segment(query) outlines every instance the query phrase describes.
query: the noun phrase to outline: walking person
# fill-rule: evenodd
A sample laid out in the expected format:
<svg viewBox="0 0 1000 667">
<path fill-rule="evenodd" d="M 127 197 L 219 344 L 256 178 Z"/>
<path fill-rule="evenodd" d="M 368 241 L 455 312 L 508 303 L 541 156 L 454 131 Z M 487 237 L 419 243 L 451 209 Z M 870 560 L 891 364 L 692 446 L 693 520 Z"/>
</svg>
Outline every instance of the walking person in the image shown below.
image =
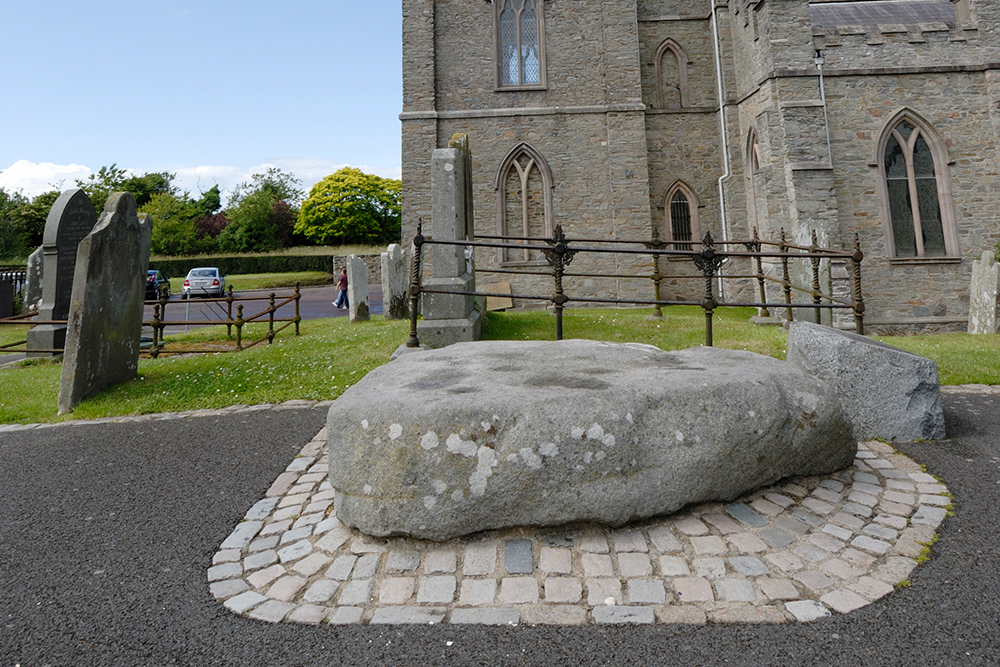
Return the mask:
<svg viewBox="0 0 1000 667">
<path fill-rule="evenodd" d="M 341 271 L 338 280 L 337 285 L 339 292 L 337 299 L 333 304 L 335 307 L 343 309 L 349 307 L 348 294 L 347 295 L 348 283 L 347 272 L 346 267 L 341 267 Z"/>
</svg>

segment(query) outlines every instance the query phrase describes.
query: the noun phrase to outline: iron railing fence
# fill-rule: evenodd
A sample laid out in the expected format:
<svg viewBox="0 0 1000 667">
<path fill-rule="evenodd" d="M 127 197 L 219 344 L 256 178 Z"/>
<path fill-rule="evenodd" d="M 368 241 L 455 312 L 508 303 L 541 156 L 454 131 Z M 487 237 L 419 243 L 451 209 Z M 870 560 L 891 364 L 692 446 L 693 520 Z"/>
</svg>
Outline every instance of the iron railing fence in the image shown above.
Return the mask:
<svg viewBox="0 0 1000 667">
<path fill-rule="evenodd" d="M 153 332 L 151 345 L 148 351 L 151 357 L 156 358 L 161 354 L 177 354 L 219 352 L 230 351 L 225 349 L 202 349 L 186 347 L 174 350 L 166 350 L 165 330 L 167 326 L 183 326 L 226 325 L 228 338 L 233 338 L 233 328 L 236 328 L 235 351 L 242 351 L 253 347 L 265 341 L 270 345 L 276 335 L 290 326 L 294 326 L 295 336 L 300 335 L 300 302 L 301 298 L 300 283 L 296 282 L 293 294 L 279 296 L 273 292 L 266 296 L 234 296 L 231 284 L 225 297 L 203 299 L 199 302 L 215 305 L 221 315 L 220 319 L 196 320 L 167 320 L 167 304 L 173 305 L 178 302 L 170 302 L 164 288 L 161 292 L 160 298 L 154 302 L 152 320 L 142 322 L 146 326 L 150 326 Z M 243 330 L 246 325 L 267 320 L 268 330 L 264 336 L 246 345 L 243 342 Z M 244 318 L 244 303 L 256 301 L 268 301 L 267 307 L 253 315 Z M 290 317 L 276 317 L 275 313 L 281 308 L 294 302 L 294 315 Z M 232 317 L 234 303 L 236 307 L 236 318 Z M 276 328 L 275 323 L 285 323 Z"/>
<path fill-rule="evenodd" d="M 214 353 L 230 351 L 224 348 L 185 348 L 173 350 L 166 349 L 165 330 L 167 326 L 188 326 L 227 325 L 227 337 L 232 338 L 233 328 L 237 329 L 234 351 L 249 349 L 265 341 L 270 345 L 276 335 L 290 326 L 294 326 L 296 336 L 300 335 L 300 284 L 296 282 L 293 294 L 279 296 L 273 292 L 266 296 L 234 296 L 231 285 L 225 298 L 203 299 L 203 303 L 216 304 L 220 314 L 219 319 L 195 320 L 167 320 L 166 315 L 168 305 L 180 305 L 170 301 L 164 288 L 158 300 L 145 302 L 153 305 L 153 316 L 151 320 L 144 320 L 142 325 L 152 327 L 152 341 L 148 348 L 143 347 L 154 359 L 161 354 Z M 45 324 L 66 325 L 67 320 L 40 320 L 37 313 L 30 313 L 0 320 L 0 325 L 27 325 L 31 327 Z M 27 349 L 27 339 L 0 345 L 0 353 L 22 352 L 52 354 L 64 353 L 64 349 Z M 268 330 L 263 337 L 248 344 L 243 344 L 243 330 L 246 325 L 264 321 L 268 322 Z M 268 301 L 267 307 L 248 317 L 243 316 L 244 302 Z M 281 307 L 294 303 L 294 315 L 290 317 L 276 317 L 275 314 Z M 236 307 L 236 317 L 232 317 L 234 303 Z M 277 323 L 284 323 L 276 329 Z"/>
<path fill-rule="evenodd" d="M 16 270 L 0 269 L 0 281 L 9 281 L 12 283 L 14 292 L 17 293 L 23 289 L 27 279 L 27 270 Z"/>
<path fill-rule="evenodd" d="M 712 346 L 712 322 L 714 310 L 721 307 L 755 307 L 761 309 L 761 316 L 769 317 L 771 309 L 783 308 L 789 321 L 794 318 L 793 308 L 812 308 L 818 323 L 823 310 L 843 309 L 852 311 L 857 333 L 864 334 L 864 305 L 861 287 L 861 266 L 864 257 L 857 234 L 852 249 L 823 248 L 818 245 L 815 230 L 809 247 L 788 243 L 783 228 L 778 242 L 761 239 L 755 228 L 752 239 L 728 241 L 718 244 L 708 232 L 701 241 L 670 242 L 661 240 L 654 231 L 651 240 L 627 240 L 567 238 L 559 225 L 551 238 L 500 236 L 480 236 L 473 240 L 436 240 L 422 235 L 422 225 L 418 224 L 412 256 L 410 288 L 411 318 L 407 347 L 420 346 L 416 328 L 420 294 L 464 295 L 551 302 L 556 316 L 556 340 L 563 338 L 562 314 L 568 303 L 653 306 L 658 316 L 663 306 L 700 306 L 705 312 L 706 346 Z M 477 273 L 551 276 L 555 290 L 550 294 L 472 292 L 422 287 L 421 259 L 423 246 L 436 244 L 477 248 L 535 250 L 543 254 L 548 264 L 547 270 L 533 270 L 529 268 L 475 268 Z M 639 299 L 575 296 L 567 293 L 563 281 L 567 277 L 641 279 L 653 281 L 654 299 Z M 646 274 L 609 273 L 605 274 L 566 272 L 567 268 L 578 253 L 649 255 L 652 260 L 650 273 Z M 821 262 L 835 260 L 850 264 L 850 298 L 841 298 L 821 290 Z M 724 301 L 716 296 L 713 281 L 756 279 L 760 301 Z M 667 279 L 705 281 L 701 300 L 661 299 L 661 283 Z M 659 262 L 664 257 L 690 261 L 697 270 L 694 274 L 662 275 Z M 795 285 L 791 279 L 791 262 L 808 260 L 812 281 L 811 286 Z M 757 271 L 751 274 L 723 274 L 720 269 L 728 259 L 748 259 Z M 781 262 L 781 278 L 766 275 L 763 268 L 764 259 Z M 783 301 L 768 301 L 767 283 L 780 285 Z M 809 295 L 808 302 L 793 301 L 792 293 Z"/>
</svg>

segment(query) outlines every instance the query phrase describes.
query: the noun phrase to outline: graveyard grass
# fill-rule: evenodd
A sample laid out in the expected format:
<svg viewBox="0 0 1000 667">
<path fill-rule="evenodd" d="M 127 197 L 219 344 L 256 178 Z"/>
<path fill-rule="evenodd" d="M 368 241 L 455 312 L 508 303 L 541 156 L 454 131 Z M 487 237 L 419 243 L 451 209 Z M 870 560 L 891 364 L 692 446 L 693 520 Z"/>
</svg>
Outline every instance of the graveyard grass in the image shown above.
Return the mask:
<svg viewBox="0 0 1000 667">
<path fill-rule="evenodd" d="M 289 329 L 280 333 L 271 346 L 264 344 L 240 353 L 139 359 L 139 378 L 115 387 L 77 406 L 73 414 L 61 417 L 56 414 L 60 367 L 56 362 L 32 360 L 0 371 L 0 423 L 35 423 L 271 403 L 296 399 L 333 400 L 373 368 L 388 362 L 391 354 L 407 339 L 408 321 L 387 321 L 377 316 L 368 322 L 351 326 L 345 318 L 301 322 L 302 335 L 296 338 Z M 651 344 L 664 349 L 677 349 L 704 344 L 704 316 L 699 308 L 670 308 L 662 320 L 649 320 L 650 309 L 619 309 L 567 310 L 564 319 L 564 337 Z M 922 336 L 878 337 L 882 341 L 936 360 L 942 384 L 1000 384 L 1000 335 L 943 334 Z M 755 327 L 748 322 L 752 309 L 720 309 L 715 316 L 714 342 L 717 347 L 752 351 L 784 359 L 787 334 L 781 327 Z M 554 317 L 546 311 L 487 314 L 484 337 L 491 339 L 530 340 L 554 340 Z M 227 342 L 224 326 L 169 337 L 169 341 L 190 345 Z M 23 339 L 23 327 L 0 327 L 0 344 Z M 251 330 L 245 338 L 253 341 L 262 333 Z"/>
</svg>

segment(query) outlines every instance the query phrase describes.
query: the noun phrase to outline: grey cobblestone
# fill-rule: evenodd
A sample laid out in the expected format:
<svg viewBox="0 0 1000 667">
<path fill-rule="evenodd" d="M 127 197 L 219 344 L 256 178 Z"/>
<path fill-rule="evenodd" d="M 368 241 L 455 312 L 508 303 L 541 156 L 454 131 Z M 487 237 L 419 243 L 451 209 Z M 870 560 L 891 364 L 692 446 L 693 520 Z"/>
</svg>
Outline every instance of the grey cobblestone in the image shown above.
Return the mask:
<svg viewBox="0 0 1000 667">
<path fill-rule="evenodd" d="M 332 512 L 335 493 L 324 479 L 328 468 L 321 438 L 316 437 L 221 545 L 207 574 L 212 595 L 233 612 L 272 622 L 351 624 L 363 623 L 584 624 L 645 623 L 740 623 L 807 622 L 832 613 L 846 613 L 892 593 L 894 585 L 911 574 L 923 544 L 932 539 L 951 502 L 946 486 L 882 443 L 861 443 L 857 466 L 823 478 L 800 478 L 756 493 L 731 504 L 688 508 L 684 514 L 613 530 L 592 528 L 554 532 L 520 529 L 442 543 L 370 538 L 344 526 Z"/>
</svg>

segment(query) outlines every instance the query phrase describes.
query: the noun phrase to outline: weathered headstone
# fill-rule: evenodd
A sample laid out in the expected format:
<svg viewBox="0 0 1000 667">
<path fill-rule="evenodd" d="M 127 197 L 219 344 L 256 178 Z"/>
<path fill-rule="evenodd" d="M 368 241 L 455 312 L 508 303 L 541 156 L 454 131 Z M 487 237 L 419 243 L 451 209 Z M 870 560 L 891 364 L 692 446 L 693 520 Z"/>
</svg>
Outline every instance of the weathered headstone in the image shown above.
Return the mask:
<svg viewBox="0 0 1000 667">
<path fill-rule="evenodd" d="M 433 150 L 431 168 L 432 238 L 436 240 L 472 240 L 471 154 L 466 135 L 455 135 L 450 148 Z M 482 316 L 476 305 L 475 298 L 468 294 L 441 294 L 423 293 L 421 311 L 424 317 L 418 324 L 418 337 L 421 343 L 432 348 L 443 347 L 457 342 L 478 340 L 481 334 Z M 429 290 L 436 289 L 470 293 L 475 291 L 474 268 L 471 247 L 447 245 L 430 245 L 432 278 L 424 282 L 423 287 Z"/>
<path fill-rule="evenodd" d="M 152 226 L 149 217 L 140 222 L 133 194 L 121 192 L 111 196 L 97 225 L 80 243 L 75 268 L 70 312 L 58 402 L 59 413 L 67 413 L 82 401 L 113 385 L 134 378 L 137 372 L 145 292 L 146 272 L 148 268 Z"/>
<path fill-rule="evenodd" d="M 330 482 L 336 491 L 336 514 L 345 523 L 373 535 L 403 535 L 439 540 L 495 528 L 591 521 L 617 525 L 675 511 L 691 503 L 731 500 L 787 476 L 827 474 L 852 464 L 857 448 L 833 387 L 790 364 L 754 353 L 699 347 L 670 353 L 648 345 L 566 340 L 562 341 L 480 341 L 404 355 L 372 371 L 334 402 L 328 414 Z"/>
<path fill-rule="evenodd" d="M 941 439 L 945 437 L 945 426 L 936 363 L 931 360 L 864 336 L 806 322 L 792 322 L 789 329 L 786 360 L 828 383 L 839 397 L 857 439 L 881 438 L 904 441 Z"/>
<path fill-rule="evenodd" d="M 383 318 L 395 320 L 409 318 L 408 277 L 402 249 L 399 244 L 391 244 L 381 256 L 381 273 L 383 308 Z"/>
<path fill-rule="evenodd" d="M 994 252 L 988 251 L 983 253 L 981 259 L 973 261 L 971 278 L 968 334 L 995 334 L 1000 332 L 1000 264 L 996 264 Z"/>
<path fill-rule="evenodd" d="M 95 228 L 97 217 L 90 199 L 82 189 L 73 189 L 62 193 L 53 205 L 47 219 L 43 236 L 43 275 L 41 303 L 38 310 L 40 320 L 67 320 L 70 312 L 70 303 L 79 243 Z M 62 324 L 41 324 L 29 330 L 27 336 L 27 348 L 30 356 L 33 350 L 45 350 L 62 349 L 65 345 L 67 326 Z M 34 356 L 52 354 L 52 352 L 36 352 Z"/>
<path fill-rule="evenodd" d="M 349 318 L 350 323 L 366 321 L 370 320 L 369 290 L 368 285 L 368 273 L 367 266 L 361 258 L 355 255 L 350 255 L 346 262 L 348 282 Z"/>
<path fill-rule="evenodd" d="M 27 260 L 27 270 L 26 281 L 24 289 L 24 304 L 25 312 L 35 311 L 39 308 L 42 297 L 43 263 L 43 247 L 39 246 L 35 251 L 30 254 Z"/>
</svg>

